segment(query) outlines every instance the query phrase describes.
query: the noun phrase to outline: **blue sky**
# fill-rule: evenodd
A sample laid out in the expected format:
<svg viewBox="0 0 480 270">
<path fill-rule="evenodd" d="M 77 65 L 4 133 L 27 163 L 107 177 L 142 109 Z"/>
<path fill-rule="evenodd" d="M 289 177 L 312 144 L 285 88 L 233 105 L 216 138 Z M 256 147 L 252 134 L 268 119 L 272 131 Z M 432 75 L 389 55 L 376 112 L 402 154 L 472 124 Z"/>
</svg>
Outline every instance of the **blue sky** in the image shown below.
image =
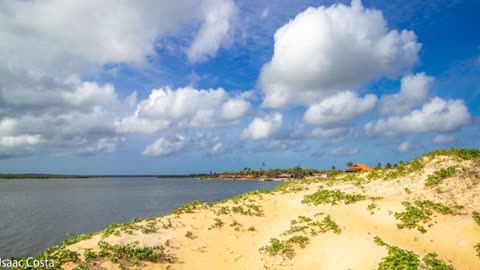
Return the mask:
<svg viewBox="0 0 480 270">
<path fill-rule="evenodd" d="M 0 5 L 0 173 L 141 174 L 195 173 L 260 167 L 264 161 L 268 168 L 301 166 L 325 169 L 335 165 L 340 169 L 349 161 L 366 163 L 373 166 L 378 162 L 398 162 L 433 149 L 449 147 L 479 147 L 480 119 L 480 36 L 478 32 L 480 1 L 278 1 L 188 0 L 171 3 L 155 1 L 57 1 L 8 1 Z"/>
</svg>

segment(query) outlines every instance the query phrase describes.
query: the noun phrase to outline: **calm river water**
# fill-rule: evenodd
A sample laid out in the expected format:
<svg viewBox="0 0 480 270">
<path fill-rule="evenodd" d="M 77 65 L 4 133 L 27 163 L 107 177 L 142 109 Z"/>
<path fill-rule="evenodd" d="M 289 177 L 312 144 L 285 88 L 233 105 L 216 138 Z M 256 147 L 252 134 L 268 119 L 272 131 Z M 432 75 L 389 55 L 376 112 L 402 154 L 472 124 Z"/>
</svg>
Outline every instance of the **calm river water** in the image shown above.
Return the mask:
<svg viewBox="0 0 480 270">
<path fill-rule="evenodd" d="M 280 183 L 266 182 L 203 180 L 188 178 L 117 177 L 113 178 L 64 179 L 0 179 L 0 257 L 5 258 L 9 256 L 33 256 L 50 246 L 60 244 L 66 237 L 67 233 L 74 233 L 78 234 L 97 231 L 112 223 L 126 222 L 138 217 L 145 217 L 165 214 L 187 202 L 194 200 L 216 201 L 252 190 L 264 188 L 271 189 Z"/>
</svg>

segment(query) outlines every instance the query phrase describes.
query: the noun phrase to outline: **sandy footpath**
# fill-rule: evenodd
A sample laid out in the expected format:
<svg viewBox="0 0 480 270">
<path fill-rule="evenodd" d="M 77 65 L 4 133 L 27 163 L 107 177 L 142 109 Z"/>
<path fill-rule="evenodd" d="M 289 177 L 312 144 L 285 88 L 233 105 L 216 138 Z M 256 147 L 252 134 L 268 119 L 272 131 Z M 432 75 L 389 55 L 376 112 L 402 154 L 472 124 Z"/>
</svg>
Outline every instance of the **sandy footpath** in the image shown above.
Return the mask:
<svg viewBox="0 0 480 270">
<path fill-rule="evenodd" d="M 465 161 L 443 156 L 430 159 L 424 157 L 422 169 L 391 179 L 367 179 L 367 173 L 358 174 L 355 181 L 342 180 L 341 176 L 336 180 L 321 180 L 303 181 L 276 192 L 252 194 L 213 205 L 198 205 L 179 214 L 174 214 L 136 223 L 140 227 L 126 230 L 119 229 L 117 233 L 105 237 L 100 234 L 72 245 L 67 248 L 82 254 L 89 248 L 96 253 L 100 252 L 99 241 L 104 241 L 113 246 L 120 246 L 139 241 L 139 247 L 163 246 L 166 253 L 174 259 L 168 262 L 126 261 L 121 259 L 115 262 L 110 259 L 98 256 L 92 260 L 65 264 L 62 268 L 69 269 L 82 264 L 92 269 L 326 269 L 377 269 L 379 264 L 389 253 L 387 247 L 376 244 L 373 237 L 378 236 L 387 244 L 417 254 L 420 261 L 428 253 L 436 253 L 441 260 L 455 269 L 480 269 L 480 260 L 474 247 L 480 240 L 480 227 L 471 216 L 474 211 L 480 211 L 480 190 L 477 164 L 472 161 Z M 416 200 L 430 200 L 456 210 L 451 214 L 442 214 L 435 211 L 423 225 L 427 231 L 423 233 L 416 229 L 398 228 L 399 220 L 394 215 L 405 210 L 404 202 L 412 202 Z M 305 196 L 315 193 L 319 187 L 326 190 L 338 190 L 346 194 L 362 194 L 367 198 L 348 204 L 340 200 L 334 205 L 326 203 L 316 205 L 301 203 Z M 324 222 L 328 216 L 342 232 L 336 233 L 332 230 L 311 234 L 313 225 L 300 232 L 287 233 L 292 226 L 292 220 L 298 220 L 300 215 L 314 222 Z M 285 241 L 296 234 L 307 237 L 308 241 L 303 248 L 297 244 L 292 244 L 294 255 L 290 257 L 282 253 L 272 254 L 261 248 L 269 245 L 272 238 Z M 433 172 L 456 165 L 457 173 L 434 187 L 425 187 L 425 181 Z M 146 226 L 152 229 L 147 232 L 141 230 Z"/>
</svg>

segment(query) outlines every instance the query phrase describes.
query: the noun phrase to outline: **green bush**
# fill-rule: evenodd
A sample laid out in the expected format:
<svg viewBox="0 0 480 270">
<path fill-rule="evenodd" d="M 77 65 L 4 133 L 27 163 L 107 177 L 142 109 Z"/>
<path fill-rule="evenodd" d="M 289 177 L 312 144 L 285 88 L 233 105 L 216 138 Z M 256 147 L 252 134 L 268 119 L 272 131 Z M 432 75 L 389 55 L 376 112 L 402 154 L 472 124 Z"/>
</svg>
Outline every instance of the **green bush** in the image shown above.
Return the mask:
<svg viewBox="0 0 480 270">
<path fill-rule="evenodd" d="M 365 195 L 357 194 L 351 194 L 345 193 L 339 190 L 328 190 L 320 188 L 318 191 L 312 194 L 304 196 L 302 203 L 307 204 L 319 205 L 320 204 L 328 204 L 335 205 L 339 202 L 343 202 L 345 204 L 349 204 L 366 199 L 367 198 Z"/>
<path fill-rule="evenodd" d="M 419 223 L 426 223 L 430 221 L 433 214 L 432 210 L 433 210 L 445 215 L 454 213 L 452 209 L 444 205 L 427 200 L 422 201 L 415 201 L 413 205 L 408 202 L 402 202 L 402 204 L 405 208 L 405 211 L 395 213 L 395 218 L 401 222 L 396 226 L 400 229 L 406 228 L 411 229 L 416 228 L 419 232 L 425 233 L 426 231 L 425 227 Z"/>
<path fill-rule="evenodd" d="M 378 270 L 404 269 L 418 269 L 420 264 L 418 256 L 414 253 L 410 251 L 401 249 L 397 247 L 388 245 L 382 240 L 377 236 L 375 238 L 375 243 L 380 246 L 386 246 L 388 250 L 388 256 L 382 258 L 378 266 Z"/>
<path fill-rule="evenodd" d="M 475 210 L 472 214 L 472 216 L 475 222 L 479 225 L 480 225 L 480 213 L 476 211 Z"/>
<path fill-rule="evenodd" d="M 436 171 L 431 175 L 429 175 L 425 183 L 425 186 L 429 187 L 440 184 L 443 180 L 456 174 L 456 167 L 454 166 L 450 166 L 452 167 L 445 168 L 439 169 L 441 170 Z"/>
<path fill-rule="evenodd" d="M 201 206 L 205 206 L 206 205 L 204 201 L 198 200 L 196 200 L 189 203 L 184 204 L 180 207 L 171 211 L 171 214 L 180 215 L 178 214 L 189 213 L 193 213 L 194 211 L 195 210 Z"/>
</svg>

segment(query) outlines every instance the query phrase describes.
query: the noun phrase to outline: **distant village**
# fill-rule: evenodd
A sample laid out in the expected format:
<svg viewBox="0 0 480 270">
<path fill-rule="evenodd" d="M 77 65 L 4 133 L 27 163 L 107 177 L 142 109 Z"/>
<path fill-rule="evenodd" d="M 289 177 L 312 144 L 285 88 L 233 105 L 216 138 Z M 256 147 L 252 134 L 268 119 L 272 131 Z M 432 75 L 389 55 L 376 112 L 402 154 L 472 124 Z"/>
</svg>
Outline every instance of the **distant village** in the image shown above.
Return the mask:
<svg viewBox="0 0 480 270">
<path fill-rule="evenodd" d="M 228 171 L 217 174 L 218 173 L 212 173 L 202 178 L 209 179 L 241 180 L 250 181 L 287 181 L 306 178 L 326 178 L 344 171 L 341 170 L 337 170 L 333 165 L 331 170 L 323 170 L 321 171 L 316 169 L 302 168 L 301 166 L 297 166 L 289 169 L 267 169 L 253 170 L 249 168 L 245 168 L 240 171 Z M 374 169 L 364 164 L 355 164 L 348 162 L 345 171 L 350 172 L 373 171 Z"/>
</svg>

